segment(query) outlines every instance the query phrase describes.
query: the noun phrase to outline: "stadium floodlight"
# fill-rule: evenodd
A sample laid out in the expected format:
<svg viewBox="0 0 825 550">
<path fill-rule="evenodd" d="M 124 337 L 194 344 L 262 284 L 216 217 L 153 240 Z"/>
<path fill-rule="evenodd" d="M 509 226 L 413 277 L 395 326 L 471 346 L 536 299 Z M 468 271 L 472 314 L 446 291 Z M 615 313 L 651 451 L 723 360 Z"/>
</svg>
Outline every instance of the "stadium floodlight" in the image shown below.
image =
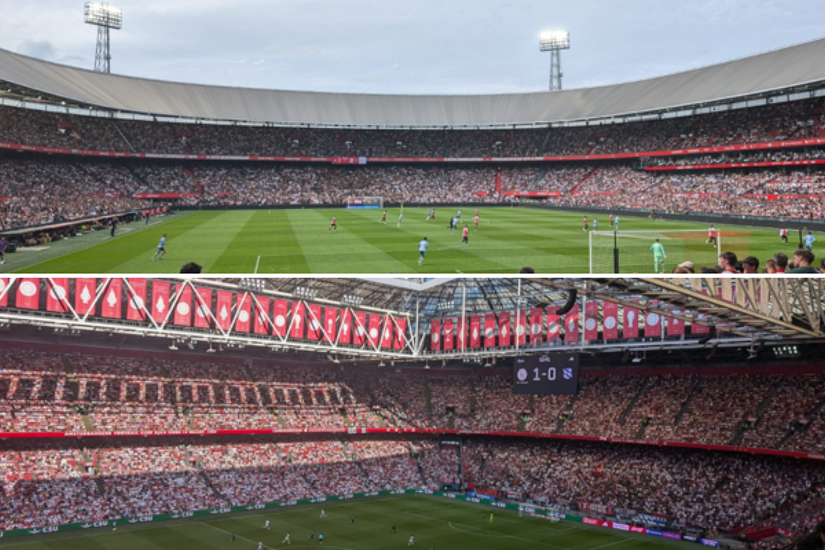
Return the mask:
<svg viewBox="0 0 825 550">
<path fill-rule="evenodd" d="M 539 36 L 539 44 L 541 52 L 551 52 L 551 59 L 549 89 L 551 91 L 557 91 L 562 89 L 561 57 L 560 51 L 570 49 L 570 35 L 568 31 L 562 30 L 550 30 L 542 32 Z"/>
<path fill-rule="evenodd" d="M 86 2 L 84 6 L 84 23 L 98 27 L 95 61 L 95 72 L 110 73 L 111 58 L 110 43 L 110 29 L 118 30 L 122 28 L 122 9 L 112 7 L 104 2 L 100 3 L 96 2 Z"/>
</svg>

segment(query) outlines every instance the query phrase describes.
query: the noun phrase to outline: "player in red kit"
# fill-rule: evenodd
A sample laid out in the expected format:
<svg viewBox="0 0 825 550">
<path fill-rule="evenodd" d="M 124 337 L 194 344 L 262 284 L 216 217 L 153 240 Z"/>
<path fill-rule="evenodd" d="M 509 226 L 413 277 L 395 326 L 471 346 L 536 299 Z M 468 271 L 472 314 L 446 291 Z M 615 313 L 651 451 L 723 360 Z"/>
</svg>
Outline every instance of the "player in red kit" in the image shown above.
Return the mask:
<svg viewBox="0 0 825 550">
<path fill-rule="evenodd" d="M 583 219 L 583 231 L 586 232 L 587 232 L 588 228 L 588 221 L 587 216 L 584 216 Z"/>
<path fill-rule="evenodd" d="M 335 217 L 333 217 L 331 221 L 331 224 L 328 230 L 328 232 L 333 231 L 337 231 L 337 218 Z"/>
<path fill-rule="evenodd" d="M 479 220 L 479 216 L 476 214 L 474 218 L 475 229 L 477 232 L 478 228 Z"/>
<path fill-rule="evenodd" d="M 465 225 L 462 231 L 462 243 L 468 245 L 468 239 L 469 231 L 467 225 Z"/>
</svg>

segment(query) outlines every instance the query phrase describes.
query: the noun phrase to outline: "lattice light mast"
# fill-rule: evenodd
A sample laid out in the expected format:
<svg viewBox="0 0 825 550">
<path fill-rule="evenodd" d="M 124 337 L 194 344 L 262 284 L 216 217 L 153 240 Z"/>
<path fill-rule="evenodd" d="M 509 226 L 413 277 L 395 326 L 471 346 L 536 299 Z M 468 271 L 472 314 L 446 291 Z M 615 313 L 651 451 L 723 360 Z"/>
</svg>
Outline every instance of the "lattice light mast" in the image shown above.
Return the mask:
<svg viewBox="0 0 825 550">
<path fill-rule="evenodd" d="M 549 91 L 555 91 L 562 90 L 562 85 L 561 58 L 560 51 L 570 49 L 570 35 L 568 31 L 560 30 L 549 30 L 541 33 L 539 37 L 540 52 L 551 52 L 551 59 L 549 85 Z"/>
<path fill-rule="evenodd" d="M 106 3 L 87 2 L 84 6 L 84 22 L 98 27 L 97 40 L 94 71 L 99 72 L 110 73 L 111 52 L 110 49 L 110 29 L 118 30 L 122 28 L 122 10 L 110 6 Z"/>
</svg>

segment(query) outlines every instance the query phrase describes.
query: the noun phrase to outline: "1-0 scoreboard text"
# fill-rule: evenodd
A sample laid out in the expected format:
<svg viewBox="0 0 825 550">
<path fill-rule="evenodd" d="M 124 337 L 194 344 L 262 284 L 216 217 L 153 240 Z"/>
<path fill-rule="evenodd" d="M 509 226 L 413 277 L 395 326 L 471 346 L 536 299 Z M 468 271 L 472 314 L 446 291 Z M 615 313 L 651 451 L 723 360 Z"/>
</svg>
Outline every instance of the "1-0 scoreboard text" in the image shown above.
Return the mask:
<svg viewBox="0 0 825 550">
<path fill-rule="evenodd" d="M 569 353 L 555 353 L 551 354 L 542 354 L 515 358 L 513 368 L 513 392 L 519 394 L 548 395 L 572 395 L 577 393 L 578 388 L 579 354 Z"/>
</svg>

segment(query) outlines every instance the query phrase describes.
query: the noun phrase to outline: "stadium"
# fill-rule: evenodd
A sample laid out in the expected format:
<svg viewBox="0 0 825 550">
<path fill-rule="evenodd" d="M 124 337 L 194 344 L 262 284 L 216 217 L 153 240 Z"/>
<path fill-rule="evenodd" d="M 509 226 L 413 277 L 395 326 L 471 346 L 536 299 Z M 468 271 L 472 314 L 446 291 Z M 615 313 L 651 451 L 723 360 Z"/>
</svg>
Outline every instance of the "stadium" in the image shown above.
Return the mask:
<svg viewBox="0 0 825 550">
<path fill-rule="evenodd" d="M 819 60 L 825 56 L 825 38 L 707 67 L 626 83 L 562 91 L 487 95 L 385 95 L 282 91 L 179 83 L 88 71 L 0 50 L 0 234 L 10 244 L 5 269 L 33 273 L 176 273 L 181 264 L 194 260 L 210 273 L 515 273 L 527 265 L 539 273 L 668 273 L 677 269 L 716 270 L 721 251 L 756 260 L 758 270 L 786 271 L 769 262 L 777 253 L 789 257 L 822 229 L 825 201 L 822 189 L 825 154 L 825 70 Z M 162 234 L 168 234 L 169 254 L 165 262 L 148 262 Z M 649 248 L 658 237 L 669 253 L 663 265 L 654 265 Z M 418 265 L 416 244 L 426 235 L 432 246 L 426 263 Z M 464 226 L 468 226 L 469 244 L 460 241 Z"/>
<path fill-rule="evenodd" d="M 825 513 L 825 400 L 823 285 L 814 278 L 439 278 L 435 279 L 305 278 L 53 277 L 0 278 L 0 484 L 0 546 L 38 548 L 272 548 L 325 546 L 341 549 L 402 547 L 413 542 L 424 548 L 481 548 L 548 547 L 558 549 L 781 548 L 795 536 L 812 533 Z"/>
</svg>

